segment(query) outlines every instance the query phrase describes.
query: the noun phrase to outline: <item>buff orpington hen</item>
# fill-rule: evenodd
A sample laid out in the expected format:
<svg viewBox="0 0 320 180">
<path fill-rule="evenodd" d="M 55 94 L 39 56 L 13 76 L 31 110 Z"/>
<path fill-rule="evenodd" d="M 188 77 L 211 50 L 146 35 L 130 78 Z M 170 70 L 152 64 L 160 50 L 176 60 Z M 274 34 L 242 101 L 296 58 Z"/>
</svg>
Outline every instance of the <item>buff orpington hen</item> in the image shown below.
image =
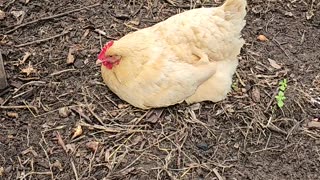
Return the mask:
<svg viewBox="0 0 320 180">
<path fill-rule="evenodd" d="M 103 80 L 110 89 L 114 93 L 123 100 L 138 108 L 145 109 L 170 106 L 184 101 L 189 104 L 204 101 L 209 101 L 216 102 L 225 99 L 227 94 L 231 90 L 232 78 L 238 64 L 237 56 L 240 54 L 240 50 L 245 41 L 241 38 L 241 31 L 245 25 L 246 6 L 247 4 L 246 0 L 226 0 L 221 6 L 210 8 L 201 8 L 189 10 L 171 17 L 166 20 L 149 27 L 128 34 L 116 41 L 109 41 L 103 48 L 98 56 L 97 64 L 101 63 L 101 72 Z"/>
</svg>

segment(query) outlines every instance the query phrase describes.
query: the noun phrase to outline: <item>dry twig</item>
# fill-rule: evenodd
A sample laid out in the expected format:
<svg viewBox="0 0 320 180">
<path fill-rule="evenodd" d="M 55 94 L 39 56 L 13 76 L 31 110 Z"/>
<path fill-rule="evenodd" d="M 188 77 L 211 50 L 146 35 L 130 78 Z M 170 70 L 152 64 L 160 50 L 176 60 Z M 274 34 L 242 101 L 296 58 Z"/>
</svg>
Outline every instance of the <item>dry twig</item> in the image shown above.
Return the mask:
<svg viewBox="0 0 320 180">
<path fill-rule="evenodd" d="M 55 35 L 51 37 L 46 38 L 37 40 L 35 41 L 25 43 L 17 45 L 15 45 L 16 48 L 17 46 L 17 48 L 29 45 L 36 44 L 47 41 L 53 39 L 63 36 L 69 33 L 71 31 L 69 30 L 65 30 L 67 31 L 63 31 L 62 33 Z"/>
</svg>

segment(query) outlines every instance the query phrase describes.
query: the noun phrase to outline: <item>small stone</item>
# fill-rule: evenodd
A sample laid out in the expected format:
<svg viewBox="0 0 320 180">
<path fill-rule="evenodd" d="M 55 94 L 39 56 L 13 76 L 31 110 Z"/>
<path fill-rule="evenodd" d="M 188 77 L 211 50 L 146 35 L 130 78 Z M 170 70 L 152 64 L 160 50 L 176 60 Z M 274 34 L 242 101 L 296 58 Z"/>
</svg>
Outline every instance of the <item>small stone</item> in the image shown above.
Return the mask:
<svg viewBox="0 0 320 180">
<path fill-rule="evenodd" d="M 234 146 L 236 149 L 239 149 L 240 146 L 239 143 L 235 143 Z"/>
<path fill-rule="evenodd" d="M 196 145 L 199 149 L 200 149 L 204 151 L 210 150 L 209 149 L 209 145 L 208 144 L 204 142 L 201 142 Z"/>
</svg>

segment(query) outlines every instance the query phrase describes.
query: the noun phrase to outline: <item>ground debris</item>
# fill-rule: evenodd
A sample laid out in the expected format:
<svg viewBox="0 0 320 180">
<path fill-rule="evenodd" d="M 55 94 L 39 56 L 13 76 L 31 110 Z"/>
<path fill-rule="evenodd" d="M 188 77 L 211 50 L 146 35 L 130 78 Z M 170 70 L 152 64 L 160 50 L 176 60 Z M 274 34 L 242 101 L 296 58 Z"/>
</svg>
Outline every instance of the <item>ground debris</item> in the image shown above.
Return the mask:
<svg viewBox="0 0 320 180">
<path fill-rule="evenodd" d="M 307 123 L 307 127 L 311 129 L 320 129 L 320 119 L 318 118 L 316 118 L 312 120 Z"/>
</svg>

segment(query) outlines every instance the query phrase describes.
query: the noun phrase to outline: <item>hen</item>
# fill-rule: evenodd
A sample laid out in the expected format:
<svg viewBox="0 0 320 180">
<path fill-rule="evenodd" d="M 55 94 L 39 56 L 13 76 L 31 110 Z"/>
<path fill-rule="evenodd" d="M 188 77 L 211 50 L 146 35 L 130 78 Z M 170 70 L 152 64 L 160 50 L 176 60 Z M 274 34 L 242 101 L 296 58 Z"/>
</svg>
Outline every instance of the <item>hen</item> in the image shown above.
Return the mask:
<svg viewBox="0 0 320 180">
<path fill-rule="evenodd" d="M 118 40 L 108 42 L 102 50 L 98 57 L 97 63 L 102 63 L 101 70 L 103 79 L 107 86 L 119 97 L 136 107 L 145 109 L 168 106 L 183 102 L 192 103 L 204 101 L 209 101 L 216 102 L 224 99 L 229 91 L 231 90 L 232 78 L 238 64 L 237 56 L 244 43 L 240 33 L 245 25 L 246 5 L 246 0 L 227 0 L 222 6 L 210 8 L 200 8 L 187 11 L 173 16 L 153 26 L 130 33 Z"/>
</svg>

